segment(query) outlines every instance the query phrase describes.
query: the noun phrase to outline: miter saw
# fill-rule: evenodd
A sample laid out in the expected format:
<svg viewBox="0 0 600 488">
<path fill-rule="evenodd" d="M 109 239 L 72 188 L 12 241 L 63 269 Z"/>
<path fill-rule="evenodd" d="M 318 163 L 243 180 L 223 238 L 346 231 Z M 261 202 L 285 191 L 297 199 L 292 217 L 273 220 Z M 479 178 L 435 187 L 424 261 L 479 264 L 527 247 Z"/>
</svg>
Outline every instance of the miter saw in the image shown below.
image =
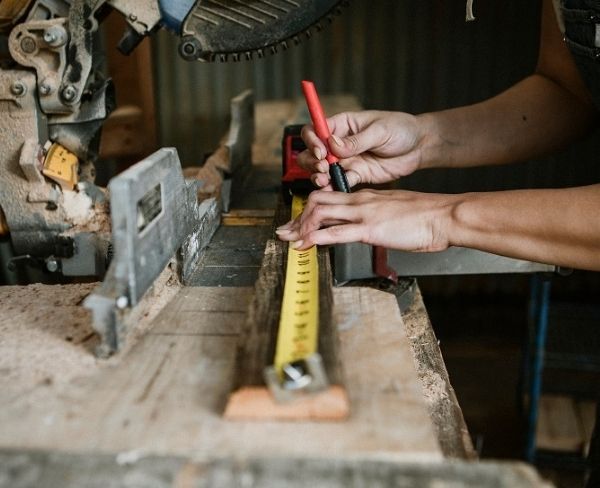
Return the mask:
<svg viewBox="0 0 600 488">
<path fill-rule="evenodd" d="M 187 60 L 218 61 L 247 59 L 264 56 L 299 40 L 320 27 L 319 20 L 334 15 L 342 2 L 334 0 L 0 0 L 0 236 L 9 236 L 14 252 L 13 265 L 22 262 L 67 276 L 105 276 L 111 260 L 127 248 L 133 253 L 141 235 L 155 239 L 149 257 L 160 264 L 182 244 L 191 228 L 200 225 L 202 212 L 212 212 L 197 201 L 196 190 L 199 183 L 184 180 L 175 150 L 163 149 L 139 163 L 109 184 L 109 191 L 94 184 L 95 170 L 102 124 L 115 105 L 112 83 L 99 68 L 101 56 L 97 41 L 99 26 L 110 10 L 116 10 L 125 17 L 128 24 L 118 48 L 126 54 L 134 50 L 143 38 L 164 27 L 180 37 L 179 54 Z M 92 299 L 94 312 L 106 326 L 114 328 L 114 303 L 120 308 L 134 305 L 155 277 L 144 272 L 148 257 L 133 256 L 130 263 L 113 269 L 112 274 L 120 284 L 108 284 L 100 295 Z M 158 230 L 155 223 L 169 207 L 184 213 L 174 227 Z M 118 347 L 117 331 L 99 330 L 109 350 Z"/>
</svg>

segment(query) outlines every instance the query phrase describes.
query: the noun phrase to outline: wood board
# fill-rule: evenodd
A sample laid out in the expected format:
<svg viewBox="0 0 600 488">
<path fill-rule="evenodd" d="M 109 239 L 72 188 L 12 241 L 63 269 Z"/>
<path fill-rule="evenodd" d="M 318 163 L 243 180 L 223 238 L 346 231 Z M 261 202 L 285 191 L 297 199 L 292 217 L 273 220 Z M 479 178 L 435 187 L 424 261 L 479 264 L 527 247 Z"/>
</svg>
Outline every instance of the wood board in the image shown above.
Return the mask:
<svg viewBox="0 0 600 488">
<path fill-rule="evenodd" d="M 240 341 L 236 358 L 236 378 L 233 392 L 230 396 L 225 411 L 225 417 L 232 420 L 294 420 L 341 421 L 348 416 L 350 407 L 346 390 L 343 384 L 343 375 L 340 357 L 338 332 L 333 320 L 332 276 L 328 250 L 323 248 L 318 250 L 319 281 L 319 343 L 318 348 L 330 386 L 319 394 L 296 399 L 292 402 L 276 402 L 264 384 L 264 368 L 271 365 L 274 358 L 285 279 L 283 273 L 287 257 L 287 243 L 277 240 L 268 240 L 260 274 L 255 286 L 255 295 L 249 310 L 245 331 Z M 280 204 L 279 215 L 285 206 Z M 276 219 L 276 225 L 280 224 L 282 219 Z"/>
<path fill-rule="evenodd" d="M 124 357 L 117 357 L 78 380 L 71 381 L 68 388 L 55 388 L 51 385 L 36 385 L 32 391 L 17 398 L 7 398 L 0 390 L 0 447 L 70 451 L 133 452 L 141 456 L 153 453 L 192 456 L 198 460 L 219 457 L 249 458 L 259 452 L 264 456 L 320 457 L 324 458 L 441 459 L 441 455 L 424 402 L 400 315 L 394 296 L 375 290 L 358 288 L 334 289 L 335 321 L 340 329 L 342 356 L 345 365 L 352 410 L 349 421 L 329 424 L 314 422 L 231 422 L 221 418 L 226 398 L 233 381 L 236 341 L 252 292 L 250 288 L 183 288 L 158 316 L 151 331 Z M 227 327 L 217 325 L 224 317 L 230 317 Z"/>
<path fill-rule="evenodd" d="M 586 456 L 590 445 L 595 419 L 596 402 L 592 401 L 577 400 L 569 396 L 557 395 L 542 395 L 540 399 L 538 421 L 536 427 L 536 445 L 537 449 L 578 453 Z"/>
</svg>

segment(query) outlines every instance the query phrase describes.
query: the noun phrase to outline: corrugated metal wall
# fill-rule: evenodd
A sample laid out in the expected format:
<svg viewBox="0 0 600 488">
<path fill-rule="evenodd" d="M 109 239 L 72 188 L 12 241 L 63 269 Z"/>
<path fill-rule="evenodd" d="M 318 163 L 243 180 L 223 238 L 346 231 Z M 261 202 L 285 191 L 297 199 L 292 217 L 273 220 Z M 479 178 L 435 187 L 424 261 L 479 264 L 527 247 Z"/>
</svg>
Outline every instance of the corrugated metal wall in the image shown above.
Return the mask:
<svg viewBox="0 0 600 488">
<path fill-rule="evenodd" d="M 436 0 L 366 1 L 352 0 L 349 7 L 325 30 L 299 46 L 262 60 L 224 64 L 187 63 L 177 56 L 177 39 L 165 32 L 155 38 L 155 62 L 161 145 L 175 145 L 180 151 L 184 165 L 197 163 L 213 148 L 227 128 L 229 99 L 246 88 L 253 88 L 257 100 L 296 97 L 300 95 L 299 83 L 302 78 L 314 79 L 321 94 L 354 93 L 366 108 L 401 110 L 415 113 L 452 107 L 481 100 L 506 88 L 530 72 L 535 64 L 538 42 L 540 1 L 506 0 L 502 1 L 480 0 L 475 1 L 476 22 L 465 23 L 465 0 Z M 454 171 L 437 170 L 420 173 L 403 180 L 402 185 L 423 190 L 452 192 L 528 186 L 562 186 L 600 180 L 600 166 L 588 164 L 600 147 L 593 139 L 562 156 L 554 156 L 551 163 L 533 162 L 511 167 Z"/>
</svg>

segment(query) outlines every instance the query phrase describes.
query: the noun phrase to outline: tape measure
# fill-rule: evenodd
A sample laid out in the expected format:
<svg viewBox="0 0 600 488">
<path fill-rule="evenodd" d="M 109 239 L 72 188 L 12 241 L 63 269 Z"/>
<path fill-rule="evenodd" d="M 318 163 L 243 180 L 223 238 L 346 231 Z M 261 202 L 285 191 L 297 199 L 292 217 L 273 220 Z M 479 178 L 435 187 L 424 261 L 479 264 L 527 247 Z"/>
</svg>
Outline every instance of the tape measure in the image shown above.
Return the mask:
<svg viewBox="0 0 600 488">
<path fill-rule="evenodd" d="M 285 280 L 280 319 L 273 365 L 265 369 L 265 379 L 277 401 L 288 401 L 299 392 L 311 392 L 320 391 L 329 385 L 318 350 L 319 322 L 319 273 L 317 247 L 315 246 L 303 251 L 294 250 L 289 244 Z M 300 215 L 306 202 L 306 198 L 294 195 L 292 202 L 292 219 Z"/>
<path fill-rule="evenodd" d="M 278 375 L 282 377 L 284 364 L 304 359 L 317 352 L 319 319 L 319 276 L 316 245 L 302 252 L 294 249 L 289 245 L 286 274 L 274 363 Z M 302 212 L 305 202 L 303 198 L 294 195 L 292 202 L 292 218 L 296 218 Z"/>
</svg>

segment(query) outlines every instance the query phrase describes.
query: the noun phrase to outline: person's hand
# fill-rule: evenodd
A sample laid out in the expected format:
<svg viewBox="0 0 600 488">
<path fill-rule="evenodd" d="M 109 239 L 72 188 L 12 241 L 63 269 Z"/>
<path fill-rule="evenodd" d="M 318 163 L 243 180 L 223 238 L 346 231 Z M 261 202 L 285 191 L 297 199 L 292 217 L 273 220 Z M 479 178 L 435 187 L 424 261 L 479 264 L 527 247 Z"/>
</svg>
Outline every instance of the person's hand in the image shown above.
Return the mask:
<svg viewBox="0 0 600 488">
<path fill-rule="evenodd" d="M 352 194 L 334 191 L 315 191 L 310 194 L 303 213 L 297 218 L 280 227 L 276 231 L 280 239 L 287 241 L 296 241 L 293 246 L 297 249 L 306 249 L 315 244 L 321 245 L 354 242 L 361 242 L 369 244 L 408 251 L 420 251 L 429 252 L 445 250 L 450 244 L 450 235 L 453 211 L 460 199 L 459 195 L 430 194 L 398 190 L 374 190 L 366 189 Z"/>
<path fill-rule="evenodd" d="M 332 136 L 327 142 L 332 153 L 340 158 L 340 164 L 344 168 L 350 187 L 360 184 L 376 184 L 389 182 L 411 173 L 418 168 L 420 160 L 420 145 L 424 138 L 416 117 L 407 113 L 374 111 L 343 112 L 327 119 Z M 299 165 L 313 174 L 311 180 L 317 187 L 331 189 L 329 182 L 329 165 L 325 158 L 327 151 L 325 144 L 318 138 L 312 126 L 308 125 L 302 129 L 302 137 L 307 147 L 298 157 Z"/>
</svg>

